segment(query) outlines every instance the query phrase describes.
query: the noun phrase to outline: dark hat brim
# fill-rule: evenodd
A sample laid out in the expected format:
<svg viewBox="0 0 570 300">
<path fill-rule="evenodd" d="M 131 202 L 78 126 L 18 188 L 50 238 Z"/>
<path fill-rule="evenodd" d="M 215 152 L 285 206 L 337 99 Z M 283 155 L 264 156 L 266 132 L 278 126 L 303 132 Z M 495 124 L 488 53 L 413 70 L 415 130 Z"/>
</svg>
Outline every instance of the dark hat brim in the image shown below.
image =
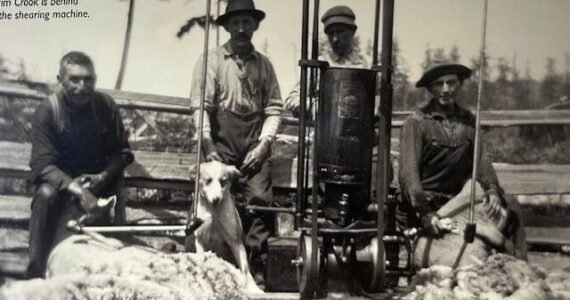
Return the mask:
<svg viewBox="0 0 570 300">
<path fill-rule="evenodd" d="M 426 87 L 433 81 L 442 76 L 450 74 L 457 74 L 461 80 L 463 80 L 470 77 L 472 73 L 471 69 L 461 64 L 446 64 L 442 65 L 436 66 L 426 71 L 418 81 L 417 80 L 416 87 L 418 88 L 422 87 Z"/>
<path fill-rule="evenodd" d="M 257 22 L 261 21 L 265 18 L 266 14 L 262 11 L 257 9 L 243 9 L 241 10 L 235 10 L 221 15 L 216 19 L 216 23 L 223 26 L 226 24 L 230 17 L 239 14 L 246 14 L 251 15 Z"/>
<path fill-rule="evenodd" d="M 351 18 L 344 16 L 338 15 L 340 16 L 334 16 L 330 17 L 323 21 L 325 33 L 327 33 L 327 29 L 332 25 L 337 24 L 341 24 L 351 28 L 351 29 L 355 30 L 357 29 L 357 25 L 355 23 Z"/>
</svg>

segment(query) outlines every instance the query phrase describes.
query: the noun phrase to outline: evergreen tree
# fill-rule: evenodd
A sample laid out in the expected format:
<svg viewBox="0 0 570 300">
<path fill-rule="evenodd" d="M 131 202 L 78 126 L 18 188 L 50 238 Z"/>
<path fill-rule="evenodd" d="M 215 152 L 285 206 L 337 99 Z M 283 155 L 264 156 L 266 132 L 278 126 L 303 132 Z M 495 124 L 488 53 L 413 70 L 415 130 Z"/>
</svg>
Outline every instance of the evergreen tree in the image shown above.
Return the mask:
<svg viewBox="0 0 570 300">
<path fill-rule="evenodd" d="M 539 105 L 542 107 L 552 103 L 558 102 L 560 98 L 563 82 L 562 76 L 557 72 L 556 67 L 556 61 L 553 57 L 548 57 L 546 63 L 546 74 L 540 85 L 540 94 L 541 102 Z"/>
</svg>

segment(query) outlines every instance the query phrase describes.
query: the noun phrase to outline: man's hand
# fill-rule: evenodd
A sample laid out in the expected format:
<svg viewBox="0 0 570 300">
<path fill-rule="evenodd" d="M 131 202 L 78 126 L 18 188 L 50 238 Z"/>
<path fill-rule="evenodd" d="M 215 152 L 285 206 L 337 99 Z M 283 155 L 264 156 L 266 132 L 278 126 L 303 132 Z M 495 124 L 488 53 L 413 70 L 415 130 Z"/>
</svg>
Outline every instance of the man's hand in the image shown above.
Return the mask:
<svg viewBox="0 0 570 300">
<path fill-rule="evenodd" d="M 83 187 L 91 191 L 93 194 L 98 195 L 100 194 L 107 182 L 107 177 L 106 173 L 99 173 L 97 174 L 85 174 L 78 177 L 78 181 L 81 185 Z"/>
<path fill-rule="evenodd" d="M 205 154 L 206 160 L 209 161 L 215 160 L 216 161 L 221 161 L 222 159 L 218 152 L 217 153 L 216 148 L 212 138 L 209 136 L 203 136 L 202 141 L 202 148 Z"/>
<path fill-rule="evenodd" d="M 86 188 L 85 189 L 79 181 L 81 177 L 77 177 L 68 187 L 68 191 L 79 199 L 81 206 L 87 214 L 92 214 L 97 213 L 100 209 L 97 204 L 98 199 Z"/>
<path fill-rule="evenodd" d="M 240 167 L 240 171 L 245 174 L 254 174 L 260 170 L 264 161 L 267 157 L 268 152 L 270 148 L 270 141 L 264 137 L 256 146 L 247 153 L 241 166 Z"/>
<path fill-rule="evenodd" d="M 487 209 L 487 214 L 491 219 L 496 220 L 500 220 L 504 206 L 503 202 L 499 195 L 495 190 L 491 189 L 491 190 L 487 191 L 484 198 L 484 205 Z"/>
<path fill-rule="evenodd" d="M 438 235 L 443 233 L 452 231 L 456 230 L 457 225 L 452 219 L 448 218 L 440 218 L 437 214 L 433 213 L 428 213 L 421 219 L 422 225 L 424 229 L 428 234 L 433 235 Z"/>
<path fill-rule="evenodd" d="M 287 108 L 287 109 L 291 111 L 293 116 L 298 118 L 299 116 L 299 110 L 300 106 L 299 101 L 294 101 L 290 103 L 289 104 Z"/>
</svg>

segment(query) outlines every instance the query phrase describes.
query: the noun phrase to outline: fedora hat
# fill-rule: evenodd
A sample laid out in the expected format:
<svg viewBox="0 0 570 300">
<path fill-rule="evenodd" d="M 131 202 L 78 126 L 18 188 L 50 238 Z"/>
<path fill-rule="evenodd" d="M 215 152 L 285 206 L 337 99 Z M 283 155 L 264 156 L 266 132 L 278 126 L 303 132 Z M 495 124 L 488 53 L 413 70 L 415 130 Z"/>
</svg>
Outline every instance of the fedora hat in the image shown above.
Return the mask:
<svg viewBox="0 0 570 300">
<path fill-rule="evenodd" d="M 472 70 L 464 65 L 453 62 L 447 59 L 434 59 L 430 64 L 424 73 L 418 81 L 417 80 L 416 87 L 418 88 L 423 87 L 427 87 L 431 82 L 440 77 L 446 75 L 450 74 L 454 74 L 458 75 L 459 79 L 463 80 L 471 76 Z"/>
<path fill-rule="evenodd" d="M 265 12 L 260 10 L 256 9 L 253 0 L 228 0 L 228 3 L 225 9 L 225 13 L 219 16 L 216 21 L 219 25 L 225 25 L 229 18 L 234 15 L 240 13 L 245 13 L 250 15 L 259 22 L 265 18 Z"/>
<path fill-rule="evenodd" d="M 337 6 L 333 7 L 326 11 L 324 15 L 322 16 L 321 21 L 324 25 L 324 30 L 326 34 L 328 26 L 334 24 L 343 24 L 348 26 L 356 30 L 357 26 L 355 22 L 355 16 L 353 12 L 349 7 L 340 5 L 342 6 Z"/>
</svg>

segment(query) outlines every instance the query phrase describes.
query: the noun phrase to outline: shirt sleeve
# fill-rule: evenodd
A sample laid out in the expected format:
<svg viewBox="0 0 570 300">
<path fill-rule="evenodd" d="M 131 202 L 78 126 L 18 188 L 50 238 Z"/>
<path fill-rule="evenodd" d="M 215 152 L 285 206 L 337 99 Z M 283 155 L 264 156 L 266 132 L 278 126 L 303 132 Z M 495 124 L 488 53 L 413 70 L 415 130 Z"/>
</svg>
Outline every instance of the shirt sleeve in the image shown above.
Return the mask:
<svg viewBox="0 0 570 300">
<path fill-rule="evenodd" d="M 484 190 L 487 191 L 493 189 L 498 192 L 501 191 L 499 184 L 498 178 L 495 170 L 488 158 L 484 155 L 482 151 L 479 152 L 481 153 L 477 173 L 477 179 L 481 184 Z"/>
<path fill-rule="evenodd" d="M 72 180 L 72 178 L 57 166 L 58 161 L 61 157 L 61 153 L 57 146 L 57 127 L 54 120 L 53 113 L 48 104 L 44 101 L 36 110 L 32 122 L 31 140 L 32 142 L 32 150 L 30 162 L 31 172 L 31 181 L 36 184 L 47 183 L 51 185 L 59 191 L 65 190 Z"/>
<path fill-rule="evenodd" d="M 134 161 L 134 155 L 131 150 L 124 124 L 118 107 L 112 100 L 111 105 L 111 119 L 113 123 L 115 138 L 114 136 L 115 144 L 112 150 L 112 153 L 104 169 L 104 171 L 112 178 L 114 178 L 122 172 L 123 172 L 124 168 Z"/>
<path fill-rule="evenodd" d="M 205 91 L 204 112 L 210 113 L 214 111 L 216 105 L 215 101 L 216 97 L 216 71 L 218 62 L 215 55 L 208 55 L 208 59 L 207 74 Z M 191 84 L 190 103 L 191 107 L 199 108 L 202 94 L 203 72 L 203 66 L 204 54 L 197 61 L 194 67 Z M 211 132 L 210 121 L 206 113 L 203 122 L 203 132 Z M 198 125 L 198 120 L 197 118 L 198 114 L 194 114 L 194 120 L 197 127 Z"/>
<path fill-rule="evenodd" d="M 297 82 L 292 89 L 288 95 L 284 102 L 284 108 L 290 111 L 295 114 L 299 114 L 300 98 L 300 82 Z"/>
<path fill-rule="evenodd" d="M 405 121 L 402 128 L 400 140 L 399 178 L 403 196 L 410 201 L 410 203 L 420 218 L 432 211 L 431 207 L 427 201 L 424 191 L 421 184 L 420 171 L 420 167 L 423 142 L 419 120 L 412 116 Z"/>
<path fill-rule="evenodd" d="M 281 95 L 280 90 L 275 72 L 271 64 L 268 63 L 267 79 L 265 88 L 266 94 L 264 95 L 267 99 L 263 108 L 264 116 L 264 121 L 259 139 L 266 138 L 273 139 L 279 128 L 281 121 L 281 116 L 283 109 L 283 101 Z"/>
</svg>

